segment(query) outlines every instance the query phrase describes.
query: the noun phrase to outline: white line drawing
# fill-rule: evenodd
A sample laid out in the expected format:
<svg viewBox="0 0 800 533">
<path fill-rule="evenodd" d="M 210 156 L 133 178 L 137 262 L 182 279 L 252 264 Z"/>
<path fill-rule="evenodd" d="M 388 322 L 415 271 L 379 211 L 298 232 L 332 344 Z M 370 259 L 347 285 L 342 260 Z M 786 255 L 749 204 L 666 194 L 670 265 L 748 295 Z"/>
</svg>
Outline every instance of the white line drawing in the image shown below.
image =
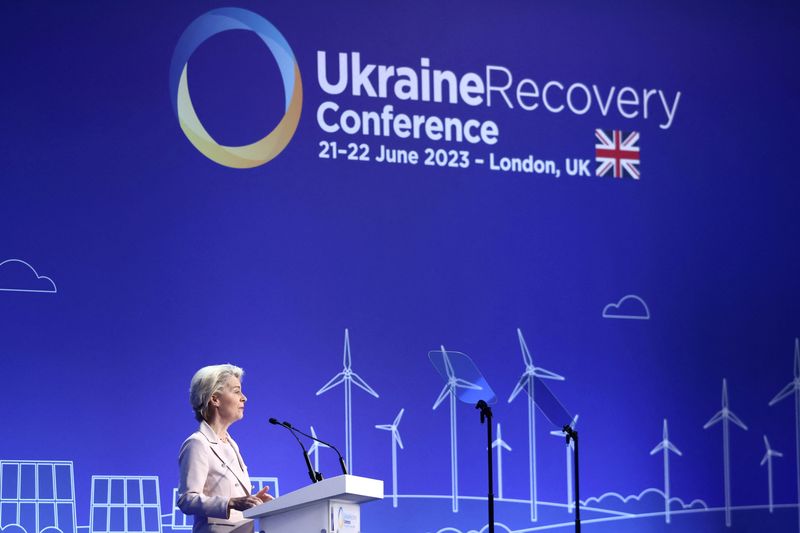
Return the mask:
<svg viewBox="0 0 800 533">
<path fill-rule="evenodd" d="M 91 479 L 91 506 L 89 531 L 93 533 L 108 533 L 118 531 L 148 533 L 161 533 L 162 529 L 159 481 L 158 476 L 115 476 L 93 475 Z"/>
<path fill-rule="evenodd" d="M 437 533 L 485 533 L 488 529 L 488 523 L 479 530 L 471 530 L 464 532 L 457 528 L 453 527 L 447 527 L 437 530 Z M 517 533 L 504 524 L 499 522 L 495 521 L 495 530 L 501 528 L 508 533 Z"/>
<path fill-rule="evenodd" d="M 525 369 L 508 400 L 510 404 L 519 394 L 522 390 L 527 389 L 528 395 L 528 428 L 529 450 L 529 484 L 531 499 L 531 521 L 537 521 L 537 496 L 536 463 L 535 418 L 535 412 L 536 408 L 534 390 L 534 378 L 547 379 L 563 381 L 564 377 L 539 367 L 534 366 L 531 355 L 523 337 L 521 330 L 517 327 L 517 332 L 523 359 L 525 365 Z"/>
<path fill-rule="evenodd" d="M 682 452 L 669 441 L 667 420 L 665 417 L 663 424 L 662 440 L 650 453 L 651 456 L 663 450 L 664 480 L 665 519 L 665 523 L 670 523 L 670 489 L 669 466 L 669 452 L 673 452 L 682 457 Z"/>
<path fill-rule="evenodd" d="M 481 390 L 480 386 L 459 378 L 455 375 L 454 370 L 443 344 L 440 348 L 442 354 L 446 372 L 448 379 L 433 406 L 434 411 L 449 395 L 450 413 L 450 434 L 451 456 L 451 478 L 452 500 L 452 512 L 458 512 L 458 480 L 457 457 L 457 433 L 456 414 L 457 388 L 464 388 L 476 390 Z"/>
<path fill-rule="evenodd" d="M 566 447 L 566 475 L 567 497 L 567 507 L 568 513 L 572 513 L 574 509 L 573 483 L 572 466 L 574 458 L 573 456 L 574 450 L 574 439 L 570 439 L 569 443 Z M 562 439 L 565 439 L 565 434 L 563 430 L 554 430 L 549 433 Z M 570 425 L 574 430 L 575 428 L 579 417 L 576 413 Z"/>
<path fill-rule="evenodd" d="M 722 407 L 702 428 L 707 429 L 719 422 L 722 422 L 723 432 L 723 446 L 724 480 L 725 512 L 725 520 L 727 528 L 731 526 L 731 506 L 730 483 L 730 461 L 729 438 L 729 420 L 744 430 L 748 429 L 746 425 L 729 409 L 726 379 L 723 378 L 722 389 Z"/>
<path fill-rule="evenodd" d="M 769 402 L 769 406 L 772 406 L 793 394 L 795 402 L 795 427 L 796 449 L 796 461 L 798 500 L 798 527 L 800 531 L 800 338 L 795 338 L 794 363 L 794 375 L 793 380 L 789 383 Z"/>
<path fill-rule="evenodd" d="M 30 533 L 37 533 L 55 528 L 64 533 L 76 533 L 75 499 L 73 465 L 73 461 L 28 461 L 0 460 L 0 485 L 3 489 L 0 499 L 0 524 L 15 525 Z M 23 507 L 33 506 L 35 512 L 31 514 L 22 513 Z"/>
<path fill-rule="evenodd" d="M 640 297 L 634 294 L 624 295 L 617 303 L 610 303 L 605 306 L 602 313 L 602 318 L 615 319 L 625 319 L 650 320 L 650 313 L 649 308 L 644 300 Z"/>
<path fill-rule="evenodd" d="M 398 429 L 398 427 L 405 409 L 401 408 L 398 414 L 392 424 L 378 425 L 374 426 L 378 429 L 391 431 L 392 457 L 392 467 L 393 507 L 397 507 L 398 502 L 397 497 L 397 445 L 403 450 L 403 444 Z"/>
<path fill-rule="evenodd" d="M 773 513 L 773 487 L 772 464 L 772 457 L 784 457 L 781 452 L 771 449 L 769 442 L 766 435 L 763 436 L 766 451 L 760 463 L 761 466 L 767 463 L 768 477 L 768 502 L 770 515 Z"/>
<path fill-rule="evenodd" d="M 605 514 L 613 516 L 618 516 L 635 518 L 637 515 L 630 513 L 617 511 L 612 509 L 600 508 L 582 505 L 581 509 Z M 447 500 L 451 499 L 451 495 L 431 495 L 409 494 L 398 494 L 398 499 L 420 499 Z M 486 502 L 486 496 L 459 496 L 459 500 Z M 566 504 L 541 501 L 538 503 L 544 507 L 566 508 Z M 529 500 L 526 499 L 506 498 L 503 501 L 507 503 L 522 504 L 529 505 Z M 526 530 L 546 529 L 550 526 L 545 525 L 542 525 L 530 528 L 526 528 Z M 661 491 L 657 489 L 648 489 L 648 491 L 655 491 L 660 495 Z M 574 521 L 567 524 L 574 527 Z M 673 501 L 679 501 L 679 498 L 673 498 Z M 689 508 L 684 503 L 685 508 Z M 702 500 L 694 500 L 696 502 Z M 780 508 L 780 505 L 775 506 Z"/>
<path fill-rule="evenodd" d="M 663 513 L 657 512 L 648 512 L 636 515 L 619 515 L 581 520 L 581 524 L 588 524 L 612 522 L 618 522 L 624 520 L 657 517 Z M 508 533 L 528 533 L 547 530 L 567 528 L 574 526 L 574 522 L 568 522 L 556 523 L 514 530 L 503 524 L 496 521 L 494 525 L 503 527 Z M 488 524 L 477 530 L 471 529 L 467 532 L 463 532 L 459 529 L 454 527 L 447 527 L 437 530 L 437 533 L 485 533 L 488 529 Z M 722 508 L 705 508 L 701 509 L 686 509 L 672 512 L 673 514 L 688 515 L 713 511 L 722 511 Z M 738 506 L 734 509 L 741 510 L 752 510 L 765 509 L 766 505 L 752 505 L 750 506 Z M 786 508 L 795 506 L 792 504 L 783 504 L 776 507 L 781 507 Z"/>
<path fill-rule="evenodd" d="M 20 524 L 12 523 L 0 528 L 0 533 L 28 533 Z"/>
<path fill-rule="evenodd" d="M 502 456 L 503 450 L 512 451 L 512 449 L 502 438 L 500 423 L 497 423 L 496 433 L 497 437 L 492 443 L 492 448 L 496 448 L 498 477 L 499 499 L 504 499 L 503 492 L 503 477 Z"/>
<path fill-rule="evenodd" d="M 310 457 L 313 453 L 313 463 L 314 471 L 317 472 L 319 471 L 319 448 L 329 448 L 329 446 L 318 441 L 314 440 L 309 448 L 308 453 Z M 317 436 L 314 427 L 310 425 L 310 433 L 315 439 Z"/>
<path fill-rule="evenodd" d="M 33 266 L 23 260 L 11 258 L 0 262 L 0 291 L 17 292 L 42 293 L 57 293 L 57 288 L 53 280 L 46 276 L 40 276 L 36 271 Z M 19 277 L 34 275 L 29 280 L 30 286 L 13 286 L 10 279 L 6 280 L 5 277 L 11 277 L 10 270 L 17 270 Z"/>
<path fill-rule="evenodd" d="M 590 497 L 585 500 L 581 500 L 581 508 L 587 508 L 591 502 L 595 502 L 599 504 L 604 500 L 608 498 L 616 498 L 622 503 L 626 504 L 631 501 L 640 501 L 646 495 L 652 493 L 659 495 L 665 499 L 665 495 L 662 490 L 655 488 L 649 488 L 644 490 L 637 495 L 631 495 L 625 496 L 616 492 L 607 492 L 598 497 Z M 704 510 L 711 510 L 703 499 L 695 499 L 687 504 L 681 498 L 675 497 L 671 497 L 669 502 L 677 502 L 685 510 L 694 509 L 695 504 L 699 506 Z M 618 513 L 633 518 L 644 515 L 629 513 Z M 593 510 L 600 510 L 610 512 L 608 509 L 596 508 Z M 663 513 L 653 513 L 654 516 Z M 675 514 L 676 510 L 671 512 Z"/>
<path fill-rule="evenodd" d="M 316 392 L 317 397 L 340 384 L 343 384 L 345 400 L 345 452 L 346 462 L 350 474 L 354 472 L 353 463 L 352 428 L 352 416 L 351 393 L 352 385 L 355 385 L 374 397 L 379 398 L 378 393 L 369 386 L 359 375 L 352 371 L 351 366 L 351 355 L 349 339 L 349 330 L 345 329 L 343 361 L 343 370 L 337 374 Z"/>
</svg>

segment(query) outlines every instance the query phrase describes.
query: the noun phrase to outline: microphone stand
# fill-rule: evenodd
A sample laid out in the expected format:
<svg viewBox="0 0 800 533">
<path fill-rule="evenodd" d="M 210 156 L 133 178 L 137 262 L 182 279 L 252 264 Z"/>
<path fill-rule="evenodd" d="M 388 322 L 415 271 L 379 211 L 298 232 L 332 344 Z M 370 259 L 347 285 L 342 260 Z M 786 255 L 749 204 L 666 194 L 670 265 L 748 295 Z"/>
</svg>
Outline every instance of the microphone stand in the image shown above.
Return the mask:
<svg viewBox="0 0 800 533">
<path fill-rule="evenodd" d="M 488 525 L 488 533 L 494 533 L 494 504 L 493 481 L 492 443 L 492 411 L 488 404 L 483 400 L 479 400 L 475 408 L 480 410 L 480 418 L 482 425 L 488 418 L 487 429 L 487 447 L 488 469 L 488 514 L 489 518 Z"/>
<path fill-rule="evenodd" d="M 575 529 L 576 533 L 580 533 L 581 529 L 580 524 L 580 508 L 579 485 L 578 445 L 578 433 L 569 425 L 564 425 L 563 430 L 566 435 L 566 443 L 569 445 L 571 438 L 574 443 L 574 476 L 575 498 Z"/>
<path fill-rule="evenodd" d="M 295 433 L 295 430 L 289 425 L 280 422 L 273 418 L 269 419 L 270 424 L 277 425 L 285 428 L 292 433 L 295 438 L 302 449 L 304 458 L 308 471 L 309 476 L 313 484 L 321 480 L 322 476 L 319 472 L 315 472 L 310 461 L 307 450 Z"/>
<path fill-rule="evenodd" d="M 310 439 L 318 442 L 333 449 L 337 453 L 339 461 L 340 466 L 344 475 L 348 474 L 347 466 L 342 456 L 337 447 L 330 443 L 324 441 L 314 436 L 310 435 L 295 427 L 287 421 L 284 421 L 282 424 L 286 427 L 290 428 L 304 436 Z"/>
</svg>

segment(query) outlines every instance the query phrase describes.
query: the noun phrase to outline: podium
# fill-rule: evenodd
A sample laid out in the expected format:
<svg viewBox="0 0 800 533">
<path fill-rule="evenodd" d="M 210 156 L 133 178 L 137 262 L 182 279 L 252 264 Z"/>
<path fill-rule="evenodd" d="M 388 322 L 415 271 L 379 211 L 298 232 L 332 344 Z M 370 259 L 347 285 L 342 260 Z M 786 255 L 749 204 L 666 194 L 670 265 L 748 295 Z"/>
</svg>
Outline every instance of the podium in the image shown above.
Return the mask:
<svg viewBox="0 0 800 533">
<path fill-rule="evenodd" d="M 247 510 L 243 513 L 246 518 L 255 520 L 254 531 L 269 533 L 357 533 L 361 532 L 360 515 L 360 504 L 383 498 L 383 481 L 351 475 L 341 475 L 309 485 Z"/>
</svg>

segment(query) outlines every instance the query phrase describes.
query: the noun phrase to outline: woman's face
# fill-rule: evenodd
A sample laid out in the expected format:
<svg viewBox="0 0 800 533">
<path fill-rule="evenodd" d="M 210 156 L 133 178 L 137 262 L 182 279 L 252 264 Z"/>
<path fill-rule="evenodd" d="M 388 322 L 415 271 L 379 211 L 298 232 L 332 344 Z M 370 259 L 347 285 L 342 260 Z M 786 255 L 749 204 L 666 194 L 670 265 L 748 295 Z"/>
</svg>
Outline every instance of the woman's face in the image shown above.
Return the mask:
<svg viewBox="0 0 800 533">
<path fill-rule="evenodd" d="M 221 421 L 228 423 L 233 423 L 243 417 L 245 403 L 247 399 L 242 390 L 240 380 L 234 376 L 230 376 L 225 382 L 221 391 L 217 393 L 212 397 L 212 402 L 215 397 L 214 405 L 217 409 L 217 413 Z"/>
</svg>

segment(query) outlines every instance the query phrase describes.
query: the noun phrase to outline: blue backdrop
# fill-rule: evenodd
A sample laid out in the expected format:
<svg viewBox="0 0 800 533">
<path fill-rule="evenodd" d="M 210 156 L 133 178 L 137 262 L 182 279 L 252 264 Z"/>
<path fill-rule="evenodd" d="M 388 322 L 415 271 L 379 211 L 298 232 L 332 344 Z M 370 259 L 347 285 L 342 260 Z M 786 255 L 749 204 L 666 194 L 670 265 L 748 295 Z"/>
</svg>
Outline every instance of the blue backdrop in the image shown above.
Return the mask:
<svg viewBox="0 0 800 533">
<path fill-rule="evenodd" d="M 5 404 L 0 445 L 0 527 L 37 533 L 52 525 L 64 532 L 116 529 L 90 517 L 104 502 L 92 497 L 93 477 L 157 482 L 161 518 L 152 532 L 180 528 L 171 505 L 178 447 L 195 426 L 188 400 L 188 381 L 199 366 L 228 361 L 245 367 L 246 419 L 231 428 L 254 476 L 277 478 L 281 494 L 307 483 L 294 441 L 265 422 L 275 415 L 343 446 L 345 442 L 344 384 L 317 394 L 343 367 L 344 329 L 348 329 L 353 369 L 379 396 L 352 387 L 352 469 L 355 474 L 384 479 L 387 499 L 364 508 L 363 531 L 485 531 L 485 429 L 471 405 L 457 403 L 458 512 L 453 512 L 449 401 L 432 410 L 444 383 L 426 354 L 441 347 L 469 354 L 497 395 L 494 414 L 503 431 L 502 492 L 496 516 L 500 532 L 571 527 L 564 443 L 539 413 L 531 444 L 526 392 L 508 401 L 526 367 L 517 332 L 521 330 L 535 366 L 566 378 L 547 384 L 579 421 L 583 514 L 586 531 L 792 531 L 799 526 L 795 389 L 768 405 L 795 376 L 800 319 L 797 147 L 799 14 L 797 3 L 682 2 L 646 7 L 635 1 L 562 6 L 526 2 L 240 2 L 6 2 L 1 6 L 0 161 L 0 334 Z M 244 170 L 221 164 L 200 153 L 180 127 L 175 75 L 182 69 L 178 44 L 192 21 L 220 7 L 245 9 L 275 26 L 286 46 L 245 29 L 216 32 L 188 52 L 187 80 L 193 106 L 208 135 L 221 145 L 244 146 L 270 134 L 285 114 L 295 60 L 302 83 L 300 123 L 279 132 L 277 157 Z M 669 456 L 670 514 L 665 509 L 663 452 L 650 453 L 663 439 L 664 419 L 677 453 Z M 374 426 L 391 424 L 402 408 L 396 469 L 397 507 L 393 506 L 392 436 Z M 382 162 L 382 149 L 415 151 L 417 164 Z M 722 407 L 723 378 L 734 417 L 703 428 Z M 322 449 L 318 466 L 328 477 L 337 474 L 336 455 Z M 730 501 L 726 503 L 723 425 L 728 424 Z M 441 133 L 446 121 L 477 137 L 474 142 Z M 529 451 L 536 448 L 536 501 L 532 502 Z M 154 501 L 142 494 L 115 502 L 129 507 Z M 75 482 L 60 498 L 41 487 Z M 210 18 L 213 28 L 234 11 Z"/>
</svg>

